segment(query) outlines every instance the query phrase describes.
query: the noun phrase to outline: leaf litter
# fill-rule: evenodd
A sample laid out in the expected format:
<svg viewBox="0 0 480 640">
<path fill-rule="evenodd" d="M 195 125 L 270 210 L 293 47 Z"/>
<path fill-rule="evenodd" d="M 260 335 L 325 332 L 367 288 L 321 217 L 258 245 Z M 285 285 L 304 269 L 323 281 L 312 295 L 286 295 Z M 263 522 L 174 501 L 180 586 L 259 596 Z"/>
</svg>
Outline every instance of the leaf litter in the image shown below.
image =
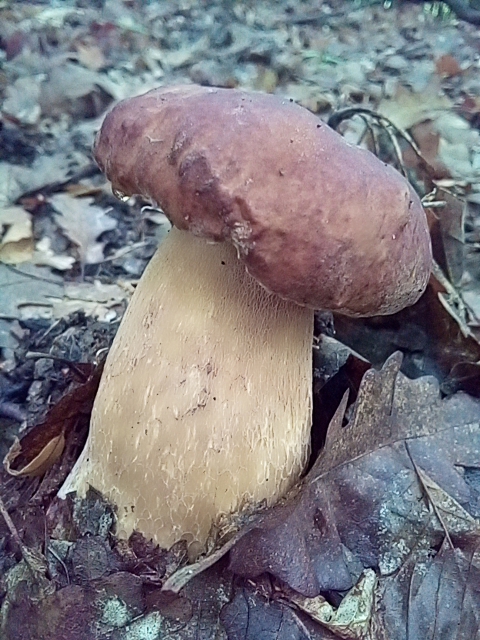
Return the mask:
<svg viewBox="0 0 480 640">
<path fill-rule="evenodd" d="M 56 194 L 49 199 L 58 214 L 55 217 L 56 221 L 69 238 L 75 243 L 78 249 L 79 259 L 82 265 L 100 263 L 104 258 L 103 252 L 105 244 L 98 241 L 98 237 L 107 231 L 113 230 L 117 225 L 116 220 L 112 218 L 102 209 L 93 205 L 93 198 L 74 198 L 66 194 Z"/>
<path fill-rule="evenodd" d="M 69 3 L 64 7 L 8 1 L 0 7 L 0 44 L 3 74 L 0 80 L 0 213 L 1 228 L 0 263 L 0 452 L 15 475 L 0 472 L 0 495 L 14 530 L 0 516 L 0 627 L 5 638 L 217 638 L 282 640 L 288 638 L 472 638 L 479 632 L 478 524 L 480 516 L 479 378 L 480 272 L 478 265 L 480 195 L 478 32 L 451 14 L 442 21 L 420 3 L 393 3 L 391 10 L 369 2 L 288 3 L 226 4 L 218 0 L 201 9 L 194 3 L 122 3 L 106 1 L 101 6 Z M 143 210 L 143 201 L 116 202 L 91 159 L 91 143 L 107 105 L 163 83 L 187 81 L 273 92 L 293 98 L 325 118 L 348 106 L 379 113 L 398 128 L 375 127 L 361 114 L 340 123 L 346 139 L 373 149 L 408 175 L 428 205 L 437 267 L 425 294 L 415 306 L 391 317 L 356 321 L 317 314 L 315 346 L 313 453 L 309 471 L 300 486 L 280 505 L 239 522 L 239 529 L 191 572 L 182 544 L 167 552 L 135 537 L 126 543 L 114 537 L 114 513 L 94 491 L 84 500 L 58 501 L 55 494 L 81 450 L 100 369 L 95 363 L 103 359 L 135 283 L 166 230 L 162 214 Z M 177 595 L 164 589 L 181 584 Z"/>
</svg>

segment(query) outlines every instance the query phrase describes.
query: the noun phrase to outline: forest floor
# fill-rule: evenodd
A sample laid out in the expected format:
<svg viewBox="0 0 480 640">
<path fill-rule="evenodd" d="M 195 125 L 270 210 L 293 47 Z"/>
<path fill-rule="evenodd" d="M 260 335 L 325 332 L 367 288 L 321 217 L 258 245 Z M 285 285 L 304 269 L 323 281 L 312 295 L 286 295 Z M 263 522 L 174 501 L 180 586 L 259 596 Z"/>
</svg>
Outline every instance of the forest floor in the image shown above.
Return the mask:
<svg viewBox="0 0 480 640">
<path fill-rule="evenodd" d="M 183 638 L 262 640 L 353 638 L 428 639 L 477 637 L 480 623 L 480 30 L 431 4 L 394 2 L 392 7 L 336 0 L 255 2 L 173 0 L 152 3 L 133 0 L 29 2 L 1 0 L 0 5 L 0 457 L 6 461 L 0 475 L 0 634 L 1 638 L 71 640 Z M 416 305 L 391 317 L 355 320 L 318 313 L 315 344 L 313 453 L 309 473 L 291 500 L 252 519 L 222 553 L 219 540 L 218 563 L 200 562 L 197 575 L 179 591 L 187 551 L 181 543 L 166 553 L 135 535 L 128 543 L 115 539 L 113 511 L 94 491 L 84 500 L 61 501 L 55 496 L 85 442 L 91 406 L 104 359 L 135 285 L 169 226 L 166 216 L 137 197 L 118 201 L 92 159 L 92 142 L 107 110 L 119 100 L 161 85 L 180 82 L 263 91 L 289 97 L 331 123 L 351 142 L 373 149 L 409 177 L 427 207 L 436 264 L 428 289 Z M 169 577 L 180 593 L 161 589 Z M 346 389 L 350 391 L 349 408 L 341 404 Z"/>
</svg>

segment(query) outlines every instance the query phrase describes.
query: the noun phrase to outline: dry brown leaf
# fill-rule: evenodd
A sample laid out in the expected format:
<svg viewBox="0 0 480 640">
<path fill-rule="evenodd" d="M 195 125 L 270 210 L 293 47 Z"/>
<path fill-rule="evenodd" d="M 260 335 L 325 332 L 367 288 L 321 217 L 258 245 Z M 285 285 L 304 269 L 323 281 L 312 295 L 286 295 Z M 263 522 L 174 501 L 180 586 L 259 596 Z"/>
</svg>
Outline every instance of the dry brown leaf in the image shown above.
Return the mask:
<svg viewBox="0 0 480 640">
<path fill-rule="evenodd" d="M 161 58 L 162 62 L 162 66 L 166 66 L 173 69 L 179 68 L 191 63 L 204 53 L 209 46 L 208 38 L 203 37 L 194 42 L 186 44 L 178 49 L 170 50 L 163 49 Z"/>
<path fill-rule="evenodd" d="M 478 536 L 464 536 L 456 538 L 453 549 L 446 538 L 437 555 L 427 554 L 421 558 L 411 557 L 401 571 L 381 581 L 376 596 L 374 628 L 382 629 L 383 634 L 379 637 L 399 640 L 427 639 L 432 640 L 450 639 L 449 640 L 477 639 L 480 626 L 480 541 Z"/>
<path fill-rule="evenodd" d="M 43 475 L 60 457 L 63 451 L 65 444 L 65 438 L 62 432 L 47 441 L 43 447 L 32 459 L 19 469 L 15 469 L 11 466 L 14 461 L 23 451 L 19 440 L 15 438 L 15 441 L 9 450 L 4 460 L 4 465 L 8 473 L 13 476 L 22 477 L 33 477 Z"/>
<path fill-rule="evenodd" d="M 435 62 L 436 71 L 439 76 L 448 78 L 462 74 L 462 69 L 460 65 L 456 59 L 450 54 L 444 54 L 438 58 Z"/>
<path fill-rule="evenodd" d="M 445 491 L 420 468 L 416 466 L 416 471 L 423 486 L 424 490 L 431 505 L 447 534 L 461 534 L 469 531 L 473 531 L 478 528 L 478 523 L 456 500 Z"/>
<path fill-rule="evenodd" d="M 42 422 L 36 425 L 25 435 L 20 440 L 16 440 L 5 457 L 4 466 L 9 474 L 15 476 L 40 476 L 50 469 L 61 456 L 64 449 L 66 439 L 81 419 L 90 412 L 92 403 L 97 389 L 102 367 L 95 367 L 91 364 L 81 363 L 71 364 L 75 376 L 82 378 L 80 382 L 75 380 L 70 388 L 65 394 L 49 411 Z"/>
<path fill-rule="evenodd" d="M 96 240 L 105 231 L 114 229 L 117 225 L 116 220 L 106 214 L 104 210 L 92 204 L 94 198 L 74 198 L 66 194 L 56 194 L 49 199 L 58 213 L 55 217 L 57 222 L 71 241 L 77 245 L 79 253 L 80 263 L 85 264 L 96 264 L 104 260 L 103 250 L 105 244 Z"/>
<path fill-rule="evenodd" d="M 324 449 L 307 476 L 300 490 L 262 515 L 230 552 L 230 570 L 254 581 L 266 570 L 303 596 L 315 597 L 325 591 L 347 591 L 358 579 L 358 569 L 376 567 L 382 577 L 398 571 L 408 559 L 426 553 L 446 536 L 477 535 L 478 491 L 461 469 L 479 469 L 480 426 L 480 402 L 460 393 L 442 400 L 436 380 L 430 376 L 411 381 L 398 372 L 402 357 L 397 353 L 388 359 L 381 371 L 368 370 L 363 378 L 353 411 L 345 427 L 346 395 L 330 424 Z"/>
<path fill-rule="evenodd" d="M 427 120 L 435 120 L 439 113 L 449 110 L 452 106 L 451 100 L 440 92 L 440 90 L 434 82 L 428 88 L 420 93 L 415 93 L 410 91 L 400 85 L 394 99 L 386 99 L 381 102 L 378 108 L 378 112 L 382 115 L 386 117 L 399 128 L 405 130 L 409 129 L 414 125 Z"/>
<path fill-rule="evenodd" d="M 428 199 L 424 201 L 427 213 L 432 241 L 434 258 L 453 285 L 458 285 L 463 275 L 464 269 L 465 239 L 464 229 L 466 210 L 465 202 L 446 189 L 438 188 L 434 195 L 434 199 L 443 203 L 443 206 L 433 209 L 428 209 Z"/>
<path fill-rule="evenodd" d="M 30 215 L 21 207 L 14 206 L 0 209 L 0 261 L 6 264 L 16 264 L 27 261 L 31 258 L 33 251 L 32 224 Z"/>
<path fill-rule="evenodd" d="M 85 67 L 94 71 L 97 71 L 106 65 L 106 61 L 102 51 L 98 46 L 90 42 L 79 42 L 76 46 L 79 62 Z"/>
<path fill-rule="evenodd" d="M 411 146 L 407 146 L 403 151 L 403 159 L 406 167 L 414 169 L 418 172 L 417 175 L 423 175 L 425 172 L 424 160 L 428 163 L 429 167 L 427 171 L 429 177 L 436 181 L 450 177 L 450 173 L 445 165 L 438 159 L 438 154 L 440 143 L 440 135 L 435 127 L 435 123 L 429 120 L 418 123 L 411 128 L 410 133 L 416 143 L 421 155 L 421 159 Z"/>
</svg>

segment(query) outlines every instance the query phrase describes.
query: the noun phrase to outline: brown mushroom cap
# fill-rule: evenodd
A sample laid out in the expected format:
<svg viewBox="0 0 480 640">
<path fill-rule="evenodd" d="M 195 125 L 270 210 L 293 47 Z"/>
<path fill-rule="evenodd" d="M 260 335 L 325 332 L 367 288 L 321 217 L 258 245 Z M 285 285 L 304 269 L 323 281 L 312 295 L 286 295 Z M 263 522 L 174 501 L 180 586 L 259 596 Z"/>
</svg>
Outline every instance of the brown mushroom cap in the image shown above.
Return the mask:
<svg viewBox="0 0 480 640">
<path fill-rule="evenodd" d="M 431 247 L 424 210 L 417 195 L 399 173 L 367 151 L 352 146 L 306 109 L 279 97 L 234 90 L 187 86 L 163 88 L 123 101 L 108 114 L 95 143 L 95 158 L 117 191 L 128 195 L 143 194 L 161 207 L 174 225 L 210 240 L 232 242 L 249 272 L 268 290 L 304 306 L 334 310 L 351 316 L 389 314 L 415 302 L 426 286 L 431 268 Z"/>
</svg>

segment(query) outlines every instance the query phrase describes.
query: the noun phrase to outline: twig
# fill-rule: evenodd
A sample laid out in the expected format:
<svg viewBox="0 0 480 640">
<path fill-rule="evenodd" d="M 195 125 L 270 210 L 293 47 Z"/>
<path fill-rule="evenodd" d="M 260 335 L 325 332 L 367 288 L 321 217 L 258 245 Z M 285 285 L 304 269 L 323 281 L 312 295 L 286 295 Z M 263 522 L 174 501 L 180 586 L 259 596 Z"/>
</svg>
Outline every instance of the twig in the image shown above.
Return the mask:
<svg viewBox="0 0 480 640">
<path fill-rule="evenodd" d="M 369 117 L 374 120 L 385 129 L 392 142 L 395 136 L 402 138 L 407 142 L 417 156 L 431 173 L 434 173 L 434 169 L 422 154 L 420 149 L 411 135 L 406 131 L 398 127 L 388 118 L 372 110 L 362 107 L 352 107 L 333 113 L 328 119 L 327 124 L 336 130 L 342 121 L 352 118 L 356 115 Z M 399 149 L 401 156 L 401 151 L 395 139 L 394 148 L 397 156 Z M 403 163 L 400 164 L 403 172 Z M 395 135 L 393 137 L 392 130 Z"/>
<path fill-rule="evenodd" d="M 15 273 L 24 277 L 29 278 L 36 280 L 42 281 L 53 284 L 58 285 L 60 281 L 51 279 L 35 274 L 31 274 L 21 270 L 11 265 L 5 265 L 9 270 Z M 11 282 L 13 283 L 2 284 L 1 286 L 15 286 L 19 283 Z"/>
<path fill-rule="evenodd" d="M 438 264 L 434 259 L 432 269 L 432 274 L 442 286 L 445 290 L 446 294 L 438 293 L 438 300 L 457 323 L 462 334 L 465 338 L 469 338 L 477 341 L 475 335 L 467 324 L 466 306 L 464 302 L 461 294 L 447 278 Z"/>
<path fill-rule="evenodd" d="M 402 155 L 402 151 L 398 142 L 397 138 L 391 130 L 390 127 L 386 127 L 385 130 L 393 147 L 395 156 L 399 167 L 403 176 L 407 179 L 407 171 L 403 161 Z"/>
<path fill-rule="evenodd" d="M 53 355 L 46 353 L 40 352 L 30 351 L 25 355 L 25 359 L 49 359 L 60 362 L 66 365 L 76 373 L 82 382 L 88 381 L 88 376 L 76 365 L 81 364 L 85 363 L 76 363 L 69 360 L 60 356 Z"/>
<path fill-rule="evenodd" d="M 420 468 L 418 467 L 411 454 L 409 446 L 407 441 L 405 441 L 406 450 L 414 468 L 415 472 L 422 487 L 432 507 L 434 512 L 444 531 L 447 540 L 452 550 L 454 550 L 454 546 L 451 539 L 448 529 L 445 523 L 433 498 L 429 489 L 424 481 Z"/>
<path fill-rule="evenodd" d="M 365 129 L 358 143 L 359 147 L 363 141 L 367 133 L 369 133 L 371 138 L 373 148 L 373 152 L 377 157 L 379 154 L 379 150 L 378 146 L 377 137 L 374 129 L 370 123 L 367 117 L 362 115 L 360 116 L 363 121 L 365 125 Z"/>
<path fill-rule="evenodd" d="M 70 584 L 71 582 L 68 570 L 66 565 L 62 559 L 54 550 L 48 543 L 46 543 L 45 548 L 47 553 L 51 553 L 54 557 L 59 563 L 62 567 L 65 573 L 66 579 L 67 579 L 67 583 Z"/>
<path fill-rule="evenodd" d="M 20 549 L 23 556 L 24 545 L 16 528 L 6 508 L 2 498 L 0 497 L 0 513 L 4 519 L 4 520 L 11 535 L 17 545 Z"/>
<path fill-rule="evenodd" d="M 4 519 L 8 529 L 13 539 L 19 548 L 24 562 L 33 580 L 45 594 L 52 593 L 52 586 L 45 576 L 47 566 L 45 557 L 40 553 L 26 546 L 21 539 L 17 529 L 6 508 L 0 495 L 0 514 Z"/>
<path fill-rule="evenodd" d="M 108 262 L 121 258 L 136 250 L 136 249 L 155 244 L 153 241 L 140 241 L 130 246 L 121 248 L 116 251 L 111 255 L 105 258 L 101 262 L 102 264 Z"/>
</svg>

